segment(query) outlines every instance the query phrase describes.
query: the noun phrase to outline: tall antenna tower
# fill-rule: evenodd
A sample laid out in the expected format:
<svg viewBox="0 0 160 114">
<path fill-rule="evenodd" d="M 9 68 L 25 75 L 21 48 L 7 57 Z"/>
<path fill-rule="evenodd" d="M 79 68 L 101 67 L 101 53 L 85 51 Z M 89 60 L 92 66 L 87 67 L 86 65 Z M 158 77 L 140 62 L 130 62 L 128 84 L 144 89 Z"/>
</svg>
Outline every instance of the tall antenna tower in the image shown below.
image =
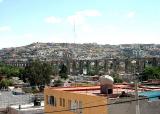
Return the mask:
<svg viewBox="0 0 160 114">
<path fill-rule="evenodd" d="M 75 52 L 76 55 L 75 58 L 79 57 L 77 56 L 78 54 L 78 44 L 76 44 L 76 18 L 74 17 L 73 23 L 74 25 L 73 26 L 74 38 Z M 76 65 L 77 67 L 76 63 L 77 64 L 75 60 L 75 67 L 74 65 L 75 69 L 73 70 L 75 70 L 73 74 L 74 74 L 74 81 L 76 87 L 76 78 L 77 70 Z"/>
<path fill-rule="evenodd" d="M 78 44 L 76 44 L 76 37 L 77 39 L 76 30 L 76 18 L 74 18 L 73 23 L 74 24 L 73 26 L 74 38 L 74 42 L 75 48 L 78 52 Z"/>
<path fill-rule="evenodd" d="M 76 32 L 76 22 L 74 17 L 73 23 L 74 25 L 73 24 L 74 29 L 73 27 L 74 37 L 74 44 L 75 44 Z"/>
</svg>

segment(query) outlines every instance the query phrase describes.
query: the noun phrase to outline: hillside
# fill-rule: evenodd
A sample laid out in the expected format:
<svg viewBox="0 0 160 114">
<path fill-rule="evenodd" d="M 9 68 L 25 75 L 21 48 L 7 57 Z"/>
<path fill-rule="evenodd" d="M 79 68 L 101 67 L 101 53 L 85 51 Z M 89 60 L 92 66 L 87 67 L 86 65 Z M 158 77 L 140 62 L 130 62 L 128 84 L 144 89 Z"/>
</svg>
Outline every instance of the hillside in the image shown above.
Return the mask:
<svg viewBox="0 0 160 114">
<path fill-rule="evenodd" d="M 110 44 L 105 45 L 101 45 L 93 43 L 83 44 L 63 43 L 42 43 L 36 42 L 38 43 L 32 43 L 32 44 L 20 47 L 9 48 L 5 48 L 1 50 L 0 51 L 0 60 L 3 61 L 26 61 L 34 59 L 37 59 L 49 61 L 54 60 L 61 59 L 65 59 L 66 57 L 74 59 L 93 59 L 108 58 L 112 57 L 112 58 L 116 57 L 120 58 L 129 57 L 133 57 L 137 56 L 142 57 L 160 57 L 160 45 L 150 44 L 133 44 L 113 45 L 108 45 Z"/>
</svg>

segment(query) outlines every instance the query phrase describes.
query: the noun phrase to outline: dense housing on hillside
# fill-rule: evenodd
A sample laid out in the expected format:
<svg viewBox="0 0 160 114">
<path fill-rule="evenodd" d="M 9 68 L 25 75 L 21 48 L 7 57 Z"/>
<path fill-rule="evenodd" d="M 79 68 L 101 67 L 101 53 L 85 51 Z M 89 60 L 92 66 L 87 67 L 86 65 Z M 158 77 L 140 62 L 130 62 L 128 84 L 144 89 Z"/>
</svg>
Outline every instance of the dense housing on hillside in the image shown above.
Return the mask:
<svg viewBox="0 0 160 114">
<path fill-rule="evenodd" d="M 85 44 L 64 43 L 63 43 L 35 43 L 25 46 L 13 48 L 5 48 L 1 50 L 0 51 L 0 60 L 5 61 L 27 61 L 37 59 L 39 59 L 43 61 L 50 61 L 58 59 L 63 59 L 67 57 L 74 59 L 74 58 L 79 59 L 92 59 L 111 58 L 117 58 L 144 57 L 160 57 L 160 52 L 159 54 L 160 47 L 159 45 L 151 44 L 132 44 L 112 45 L 108 45 L 110 44 L 105 45 L 101 45 L 93 43 Z"/>
</svg>

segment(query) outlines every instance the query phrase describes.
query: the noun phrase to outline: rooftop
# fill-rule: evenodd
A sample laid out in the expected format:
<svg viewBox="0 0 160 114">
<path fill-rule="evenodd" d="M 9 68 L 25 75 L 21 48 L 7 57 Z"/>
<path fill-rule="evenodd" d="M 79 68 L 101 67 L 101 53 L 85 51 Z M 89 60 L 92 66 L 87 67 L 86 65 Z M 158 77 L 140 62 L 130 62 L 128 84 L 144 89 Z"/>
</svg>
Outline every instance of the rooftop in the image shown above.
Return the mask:
<svg viewBox="0 0 160 114">
<path fill-rule="evenodd" d="M 67 91 L 72 93 L 83 94 L 95 96 L 102 96 L 106 97 L 106 94 L 101 94 L 100 91 L 100 86 L 89 86 L 85 87 L 65 87 L 57 88 L 53 88 L 51 89 L 62 91 Z M 113 94 L 108 97 L 113 97 L 117 95 L 118 94 L 122 93 L 122 91 L 124 91 L 128 93 L 129 91 L 130 93 L 135 91 L 128 85 L 114 85 L 113 88 Z"/>
<path fill-rule="evenodd" d="M 8 105 L 25 104 L 27 104 L 31 102 L 34 97 L 32 94 L 25 94 L 15 95 L 11 92 L 13 91 L 0 91 L 0 107 L 6 108 Z"/>
<path fill-rule="evenodd" d="M 10 114 L 14 114 L 12 113 L 17 114 L 44 114 L 44 102 L 41 102 L 41 106 L 34 106 L 34 104 L 33 103 L 22 105 L 12 105 L 9 107 L 8 108 L 7 113 Z"/>
<path fill-rule="evenodd" d="M 41 106 L 34 106 L 34 104 L 33 103 L 21 105 L 19 110 L 19 105 L 13 105 L 9 107 L 16 110 L 27 111 L 31 111 L 32 109 L 32 111 L 36 110 L 36 111 L 45 109 L 44 108 L 44 101 L 42 101 L 41 104 Z"/>
<path fill-rule="evenodd" d="M 125 93 L 134 94 L 134 85 L 132 84 L 133 85 L 129 84 L 115 84 L 113 87 L 113 94 L 109 95 L 103 94 L 100 93 L 100 86 L 95 86 L 79 87 L 62 87 L 60 88 L 48 87 L 55 90 L 63 91 L 67 91 L 72 93 L 81 94 L 89 95 L 94 96 L 102 96 L 112 98 L 116 97 L 124 91 Z M 144 86 L 140 85 L 138 91 L 142 92 L 143 91 L 160 90 L 160 87 L 157 88 L 149 87 Z"/>
</svg>

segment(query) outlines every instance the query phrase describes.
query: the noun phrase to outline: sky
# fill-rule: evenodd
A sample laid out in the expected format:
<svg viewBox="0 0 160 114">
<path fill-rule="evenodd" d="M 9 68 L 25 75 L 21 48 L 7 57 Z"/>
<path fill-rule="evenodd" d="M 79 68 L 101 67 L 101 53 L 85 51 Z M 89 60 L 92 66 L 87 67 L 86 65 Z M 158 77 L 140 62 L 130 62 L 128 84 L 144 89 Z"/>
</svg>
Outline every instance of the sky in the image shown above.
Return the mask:
<svg viewBox="0 0 160 114">
<path fill-rule="evenodd" d="M 87 43 L 110 44 L 118 44 L 145 43 L 156 43 L 156 44 L 160 43 L 160 0 L 0 0 L 0 48 L 14 47 L 26 45 L 36 42 L 71 43 Z"/>
</svg>

